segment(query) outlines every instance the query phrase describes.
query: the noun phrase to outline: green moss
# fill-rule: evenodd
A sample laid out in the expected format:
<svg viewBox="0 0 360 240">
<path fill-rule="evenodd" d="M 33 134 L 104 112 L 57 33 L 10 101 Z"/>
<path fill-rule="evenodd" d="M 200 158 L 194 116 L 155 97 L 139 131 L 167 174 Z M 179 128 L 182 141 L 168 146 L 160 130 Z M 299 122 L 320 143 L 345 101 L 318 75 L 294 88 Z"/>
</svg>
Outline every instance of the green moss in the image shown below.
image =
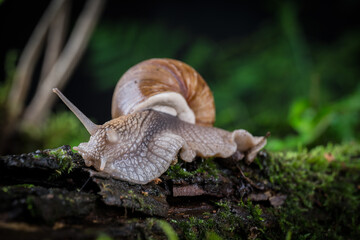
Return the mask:
<svg viewBox="0 0 360 240">
<path fill-rule="evenodd" d="M 217 222 L 217 221 L 216 217 L 212 216 L 210 218 L 206 219 L 204 219 L 196 217 L 190 217 L 189 219 L 185 220 L 172 220 L 172 224 L 173 223 L 180 228 L 184 239 L 188 240 L 205 239 L 208 232 L 212 232 L 216 231 L 216 234 L 220 234 L 225 232 L 227 236 L 233 239 L 237 239 L 237 235 L 236 237 L 231 230 L 231 233 L 226 226 L 220 226 L 220 222 Z M 222 223 L 224 222 L 223 220 Z"/>
<path fill-rule="evenodd" d="M 319 146 L 309 151 L 305 149 L 295 152 L 284 152 L 272 153 L 267 163 L 269 180 L 280 190 L 287 194 L 287 199 L 285 204 L 282 209 L 278 209 L 273 212 L 278 216 L 280 228 L 284 237 L 289 234 L 295 239 L 340 238 L 353 238 L 360 235 L 360 218 L 358 214 L 353 214 L 360 212 L 360 193 L 359 189 L 360 175 L 360 143 L 349 143 L 351 144 Z"/>
<path fill-rule="evenodd" d="M 172 179 L 185 178 L 193 176 L 194 175 L 190 172 L 189 172 L 184 168 L 183 168 L 181 164 L 178 163 L 170 167 L 167 171 L 167 175 Z"/>
<path fill-rule="evenodd" d="M 38 154 L 34 154 L 32 157 L 35 159 L 39 159 L 42 158 L 42 155 Z"/>
<path fill-rule="evenodd" d="M 33 184 L 19 184 L 17 185 L 12 186 L 14 187 L 18 187 L 27 188 L 32 188 L 36 186 Z"/>
<path fill-rule="evenodd" d="M 219 173 L 219 171 L 217 165 L 214 163 L 213 158 L 206 158 L 208 159 L 203 159 L 200 165 L 195 171 L 196 173 L 200 173 L 205 174 L 209 176 L 218 177 Z"/>
<path fill-rule="evenodd" d="M 206 159 L 202 158 L 196 160 L 198 164 L 196 165 L 196 169 L 188 170 L 187 167 L 186 163 L 182 162 L 182 161 L 170 167 L 167 171 L 167 175 L 172 179 L 182 179 L 192 177 L 198 174 L 201 174 L 205 176 L 209 176 L 215 177 L 217 178 L 219 174 L 219 171 L 216 164 L 214 163 L 213 158 L 208 158 Z"/>
<path fill-rule="evenodd" d="M 104 233 L 100 233 L 97 237 L 96 240 L 113 240 L 113 238 L 108 235 Z"/>
<path fill-rule="evenodd" d="M 73 163 L 73 158 L 67 151 L 60 147 L 60 148 L 55 149 L 47 151 L 46 152 L 47 155 L 51 157 L 54 157 L 59 165 L 59 169 L 57 169 L 55 174 L 51 177 L 55 177 L 55 178 L 65 173 L 69 174 L 73 169 L 75 166 L 74 161 Z"/>
<path fill-rule="evenodd" d="M 222 240 L 222 239 L 219 235 L 214 232 L 207 232 L 206 234 L 206 238 L 204 239 L 209 240 Z"/>
<path fill-rule="evenodd" d="M 214 213 L 205 212 L 202 218 L 198 217 L 191 217 L 187 220 L 172 220 L 173 223 L 180 228 L 184 238 L 188 240 L 203 239 L 246 239 L 252 236 L 265 236 L 264 220 L 262 217 L 262 211 L 258 205 L 254 206 L 251 202 L 243 203 L 236 206 L 228 201 L 221 201 L 214 203 L 220 208 Z"/>
<path fill-rule="evenodd" d="M 36 185 L 30 184 L 16 184 L 18 185 L 5 186 L 0 189 L 4 192 L 8 192 L 10 190 L 18 188 L 32 188 Z"/>
<path fill-rule="evenodd" d="M 168 239 L 169 240 L 178 240 L 178 236 L 172 227 L 169 223 L 163 220 L 157 220 L 157 224 L 164 232 Z"/>
<path fill-rule="evenodd" d="M 214 204 L 219 207 L 216 213 L 205 212 L 202 217 L 191 217 L 187 220 L 172 220 L 173 224 L 181 230 L 183 239 L 209 239 L 209 232 L 214 233 L 217 237 L 225 239 L 316 239 L 356 239 L 360 234 L 360 215 L 355 213 L 360 212 L 360 144 L 354 142 L 349 144 L 320 146 L 311 150 L 300 149 L 296 152 L 282 152 L 270 153 L 268 158 L 264 159 L 258 158 L 252 168 L 259 165 L 259 172 L 257 181 L 265 181 L 270 183 L 274 191 L 288 196 L 285 202 L 281 207 L 266 207 L 266 214 L 260 205 L 256 205 L 250 201 L 241 201 L 236 205 L 231 201 L 220 200 Z M 265 217 L 273 219 L 269 222 L 275 221 L 275 225 L 268 227 Z M 176 176 L 183 174 L 177 165 L 173 167 L 178 171 Z M 194 169 L 190 174 L 197 174 Z"/>
<path fill-rule="evenodd" d="M 26 199 L 26 202 L 27 210 L 30 212 L 31 216 L 35 217 L 37 215 L 35 209 L 34 204 L 34 200 L 32 196 L 28 196 Z"/>
<path fill-rule="evenodd" d="M 263 215 L 263 211 L 262 210 L 258 204 L 254 205 L 249 199 L 245 204 L 243 201 L 240 201 L 240 203 L 238 205 L 248 210 L 249 211 L 249 215 L 246 217 L 250 220 L 253 220 L 257 225 L 262 226 L 262 231 L 263 233 L 265 229 L 262 225 L 263 225 L 264 219 L 262 216 Z"/>
<path fill-rule="evenodd" d="M 139 194 L 134 193 L 133 190 L 129 190 L 128 193 L 129 194 L 123 197 L 131 200 L 137 202 L 139 205 L 139 209 L 137 210 L 142 211 L 146 209 L 151 210 L 152 210 L 152 206 L 148 204 L 145 203 L 144 196 L 143 196 Z"/>
</svg>

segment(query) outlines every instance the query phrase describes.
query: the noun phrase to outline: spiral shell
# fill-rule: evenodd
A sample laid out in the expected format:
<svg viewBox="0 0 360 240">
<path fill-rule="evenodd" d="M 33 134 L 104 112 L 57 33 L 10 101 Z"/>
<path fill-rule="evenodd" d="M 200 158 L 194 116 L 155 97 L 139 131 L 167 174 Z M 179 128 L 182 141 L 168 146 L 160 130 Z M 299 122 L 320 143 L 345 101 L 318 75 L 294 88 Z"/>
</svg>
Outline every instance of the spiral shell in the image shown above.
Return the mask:
<svg viewBox="0 0 360 240">
<path fill-rule="evenodd" d="M 112 101 L 112 116 L 113 118 L 150 108 L 177 116 L 182 120 L 200 125 L 211 126 L 215 120 L 215 109 L 213 96 L 211 90 L 198 72 L 188 65 L 180 61 L 171 59 L 151 59 L 139 63 L 128 70 L 121 78 L 117 84 Z"/>
</svg>

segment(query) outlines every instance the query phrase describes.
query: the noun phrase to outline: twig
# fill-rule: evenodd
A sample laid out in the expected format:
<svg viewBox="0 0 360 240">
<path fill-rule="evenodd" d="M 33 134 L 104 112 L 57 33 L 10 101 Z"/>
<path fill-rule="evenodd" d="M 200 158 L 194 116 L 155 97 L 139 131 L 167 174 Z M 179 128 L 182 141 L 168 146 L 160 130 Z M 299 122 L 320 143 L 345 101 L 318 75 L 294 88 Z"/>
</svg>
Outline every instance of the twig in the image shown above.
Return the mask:
<svg viewBox="0 0 360 240">
<path fill-rule="evenodd" d="M 38 86 L 42 85 L 43 82 L 58 58 L 61 52 L 64 43 L 68 25 L 68 21 L 70 10 L 70 1 L 66 1 L 66 2 L 62 7 L 56 18 L 54 20 L 50 27 L 47 40 L 47 44 L 41 72 L 40 79 Z"/>
<path fill-rule="evenodd" d="M 67 44 L 53 67 L 41 86 L 37 90 L 33 99 L 25 111 L 24 117 L 22 123 L 23 126 L 35 126 L 39 125 L 49 112 L 52 105 L 55 99 L 51 89 L 54 87 L 62 88 L 68 80 L 83 53 L 88 42 L 91 34 L 99 17 L 105 1 L 103 0 L 88 0 L 84 9 L 78 19 Z"/>
<path fill-rule="evenodd" d="M 6 147 L 8 140 L 12 135 L 19 123 L 19 117 L 23 110 L 28 92 L 32 75 L 38 58 L 40 54 L 42 45 L 43 45 L 47 31 L 51 23 L 58 13 L 66 1 L 67 0 L 53 0 L 48 7 L 35 28 L 19 60 L 12 85 L 5 103 L 6 113 L 6 118 L 4 121 L 4 125 L 0 137 L 0 152 L 2 152 Z"/>
<path fill-rule="evenodd" d="M 236 166 L 240 172 L 241 175 L 243 179 L 245 179 L 250 185 L 259 190 L 264 190 L 264 186 L 259 186 L 254 183 L 250 178 L 246 177 L 242 170 L 241 171 L 241 167 L 236 164 Z"/>
<path fill-rule="evenodd" d="M 87 184 L 91 178 L 90 176 L 78 191 L 79 192 L 81 192 Z"/>
<path fill-rule="evenodd" d="M 46 33 L 51 23 L 56 16 L 62 7 L 66 0 L 53 0 L 48 7 L 39 22 L 31 36 L 19 60 L 15 75 L 13 84 L 11 88 L 7 102 L 8 119 L 12 124 L 21 113 L 24 107 L 24 102 L 27 96 L 31 78 L 35 65 L 36 61 L 39 56 L 41 51 L 41 47 L 45 39 Z"/>
</svg>

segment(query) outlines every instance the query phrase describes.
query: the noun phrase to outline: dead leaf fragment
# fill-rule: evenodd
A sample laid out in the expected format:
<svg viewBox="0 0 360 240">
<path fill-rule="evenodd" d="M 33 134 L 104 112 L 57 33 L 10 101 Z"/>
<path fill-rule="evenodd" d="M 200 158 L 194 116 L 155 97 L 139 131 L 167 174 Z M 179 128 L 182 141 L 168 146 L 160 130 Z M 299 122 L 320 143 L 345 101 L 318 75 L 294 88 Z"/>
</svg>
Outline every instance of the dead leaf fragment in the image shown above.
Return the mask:
<svg viewBox="0 0 360 240">
<path fill-rule="evenodd" d="M 268 197 L 265 193 L 260 193 L 254 194 L 256 193 L 252 193 L 249 195 L 249 199 L 253 201 L 265 201 L 269 199 L 269 195 Z"/>
<path fill-rule="evenodd" d="M 174 186 L 173 189 L 173 195 L 174 197 L 181 196 L 199 196 L 205 194 L 205 191 L 197 185 L 195 183 L 194 185 L 180 186 Z"/>
<path fill-rule="evenodd" d="M 158 184 L 162 182 L 163 181 L 159 178 L 157 178 L 153 180 L 155 184 Z"/>
<path fill-rule="evenodd" d="M 39 227 L 25 223 L 21 222 L 17 223 L 5 222 L 0 222 L 0 228 L 12 230 L 17 231 L 34 232 L 41 230 L 39 228 Z"/>
<path fill-rule="evenodd" d="M 278 207 L 284 204 L 285 201 L 287 197 L 288 196 L 279 194 L 269 198 L 270 204 L 274 207 Z"/>
<path fill-rule="evenodd" d="M 56 222 L 53 227 L 53 230 L 56 230 L 61 229 L 65 227 L 65 224 L 62 222 Z"/>
</svg>

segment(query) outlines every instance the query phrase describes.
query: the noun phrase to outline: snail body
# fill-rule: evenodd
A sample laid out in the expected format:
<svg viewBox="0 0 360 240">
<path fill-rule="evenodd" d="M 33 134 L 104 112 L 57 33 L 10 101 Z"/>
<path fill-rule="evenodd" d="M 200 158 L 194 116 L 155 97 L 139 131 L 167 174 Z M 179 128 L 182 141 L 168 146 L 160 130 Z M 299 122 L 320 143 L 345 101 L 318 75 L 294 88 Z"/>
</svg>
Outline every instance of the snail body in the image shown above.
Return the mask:
<svg viewBox="0 0 360 240">
<path fill-rule="evenodd" d="M 99 171 L 103 171 L 118 179 L 140 184 L 145 184 L 155 179 L 165 172 L 172 163 L 176 163 L 178 154 L 183 161 L 192 162 L 196 156 L 228 158 L 237 151 L 246 155 L 246 162 L 252 162 L 258 152 L 266 143 L 266 137 L 254 137 L 245 130 L 236 130 L 231 132 L 211 126 L 215 119 L 214 101 L 210 90 L 205 82 L 197 72 L 189 66 L 177 60 L 165 59 L 151 59 L 140 63 L 127 71 L 118 83 L 113 96 L 112 114 L 113 119 L 101 125 L 94 124 L 80 111 L 57 89 L 52 89 L 75 114 L 84 125 L 91 135 L 89 142 L 81 143 L 78 147 L 74 147 L 83 157 L 87 166 L 93 166 Z"/>
</svg>

